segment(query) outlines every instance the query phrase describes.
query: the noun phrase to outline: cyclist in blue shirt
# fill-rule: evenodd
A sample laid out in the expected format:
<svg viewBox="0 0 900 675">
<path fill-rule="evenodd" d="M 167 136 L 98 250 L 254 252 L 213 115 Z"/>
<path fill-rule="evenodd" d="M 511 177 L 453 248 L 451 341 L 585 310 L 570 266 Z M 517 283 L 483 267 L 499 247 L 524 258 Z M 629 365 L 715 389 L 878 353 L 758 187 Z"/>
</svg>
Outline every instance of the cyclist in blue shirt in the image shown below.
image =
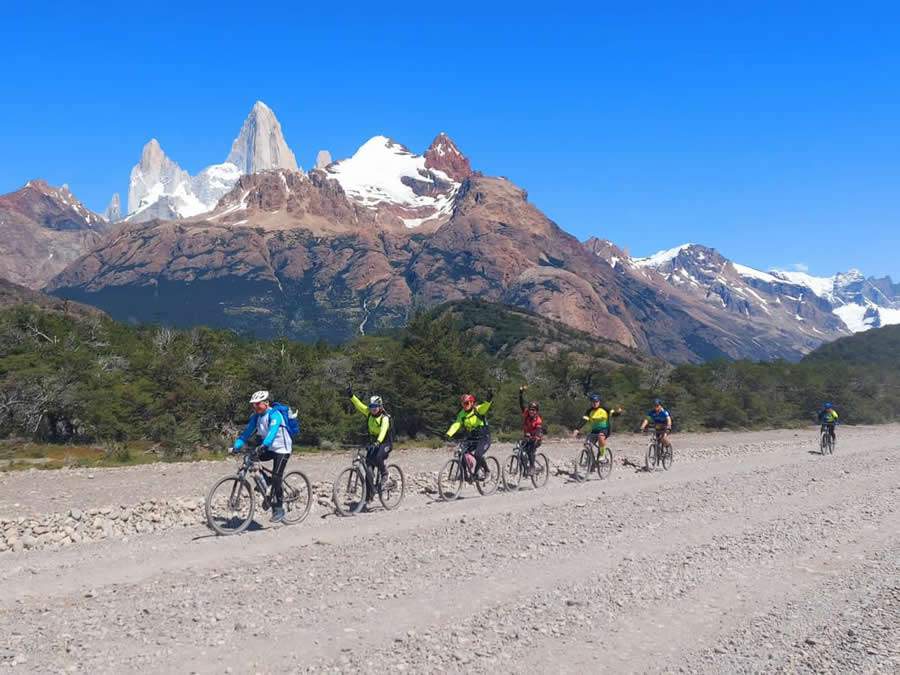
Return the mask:
<svg viewBox="0 0 900 675">
<path fill-rule="evenodd" d="M 659 436 L 661 441 L 666 448 L 671 447 L 669 439 L 669 434 L 672 428 L 672 415 L 664 408 L 660 399 L 655 399 L 653 403 L 653 407 L 647 414 L 641 425 L 641 431 L 644 431 L 651 423 Z"/>
<path fill-rule="evenodd" d="M 254 393 L 250 400 L 254 412 L 251 416 L 244 430 L 234 443 L 233 452 L 239 452 L 254 436 L 258 436 L 261 440 L 257 447 L 259 460 L 273 462 L 272 475 L 272 512 L 271 522 L 276 523 L 284 520 L 285 512 L 283 506 L 283 475 L 292 451 L 292 440 L 284 419 L 281 413 L 271 406 L 272 401 L 268 391 L 262 390 Z"/>
</svg>

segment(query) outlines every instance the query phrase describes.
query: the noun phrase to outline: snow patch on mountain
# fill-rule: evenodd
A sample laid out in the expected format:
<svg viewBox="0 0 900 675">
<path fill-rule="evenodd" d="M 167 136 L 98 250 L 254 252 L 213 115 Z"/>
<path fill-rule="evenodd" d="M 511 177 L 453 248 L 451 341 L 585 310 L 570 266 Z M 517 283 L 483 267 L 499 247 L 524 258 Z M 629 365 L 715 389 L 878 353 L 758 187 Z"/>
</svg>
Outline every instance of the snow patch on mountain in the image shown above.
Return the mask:
<svg viewBox="0 0 900 675">
<path fill-rule="evenodd" d="M 695 245 L 691 243 L 687 243 L 667 250 L 660 251 L 650 256 L 645 257 L 633 258 L 632 261 L 637 267 L 644 267 L 657 268 L 675 259 L 679 254 Z"/>
<path fill-rule="evenodd" d="M 347 195 L 362 205 L 376 210 L 382 206 L 397 206 L 409 211 L 402 220 L 407 228 L 412 229 L 420 226 L 423 222 L 448 215 L 452 208 L 453 200 L 460 184 L 438 169 L 427 169 L 424 156 L 414 154 L 402 145 L 385 136 L 375 136 L 362 145 L 352 157 L 328 165 L 325 170 L 329 176 L 338 181 Z"/>
</svg>

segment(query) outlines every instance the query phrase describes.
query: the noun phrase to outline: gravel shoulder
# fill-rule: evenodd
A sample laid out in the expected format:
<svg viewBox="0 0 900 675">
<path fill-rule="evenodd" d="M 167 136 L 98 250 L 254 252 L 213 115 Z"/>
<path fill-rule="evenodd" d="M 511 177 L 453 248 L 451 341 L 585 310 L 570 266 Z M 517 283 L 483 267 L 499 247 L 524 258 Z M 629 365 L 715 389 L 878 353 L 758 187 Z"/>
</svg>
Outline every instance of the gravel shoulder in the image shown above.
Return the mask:
<svg viewBox="0 0 900 675">
<path fill-rule="evenodd" d="M 400 510 L 340 519 L 318 504 L 306 522 L 292 527 L 264 527 L 237 537 L 219 538 L 191 520 L 128 537 L 115 535 L 59 548 L 0 553 L 0 630 L 8 638 L 0 647 L 0 662 L 22 672 L 382 672 L 482 672 L 490 667 L 512 672 L 672 671 L 709 672 L 900 672 L 900 472 L 896 463 L 898 426 L 842 428 L 837 453 L 826 458 L 815 454 L 815 430 L 676 435 L 676 460 L 671 472 L 641 472 L 643 439 L 622 433 L 613 444 L 619 460 L 610 480 L 575 483 L 564 474 L 578 450 L 575 441 L 548 443 L 545 450 L 560 471 L 545 488 L 482 498 L 467 486 L 460 501 L 443 503 L 424 490 L 412 490 Z M 173 499 L 197 499 L 231 464 L 210 462 L 88 471 L 30 472 L 0 475 L 0 518 L 23 518 Z M 409 450 L 394 456 L 408 474 L 425 479 L 445 461 L 445 452 Z M 304 457 L 296 462 L 314 482 L 331 480 L 348 461 L 347 454 Z M 493 452 L 501 458 L 509 447 L 496 446 Z"/>
</svg>

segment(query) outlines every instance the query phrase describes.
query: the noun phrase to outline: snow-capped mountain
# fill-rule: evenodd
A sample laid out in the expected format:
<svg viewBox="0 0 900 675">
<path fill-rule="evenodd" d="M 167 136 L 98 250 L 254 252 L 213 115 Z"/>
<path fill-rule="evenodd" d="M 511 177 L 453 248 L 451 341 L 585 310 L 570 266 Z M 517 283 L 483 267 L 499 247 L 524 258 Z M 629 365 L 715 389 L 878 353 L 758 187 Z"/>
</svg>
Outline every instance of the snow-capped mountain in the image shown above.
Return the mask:
<svg viewBox="0 0 900 675">
<path fill-rule="evenodd" d="M 399 217 L 407 228 L 414 229 L 424 224 L 441 222 L 449 217 L 460 182 L 436 165 L 451 166 L 428 159 L 436 154 L 436 146 L 444 148 L 445 156 L 450 157 L 449 151 L 452 147 L 454 159 L 461 157 L 467 167 L 469 163 L 446 135 L 440 134 L 424 155 L 416 155 L 402 145 L 385 136 L 375 136 L 362 145 L 352 157 L 328 165 L 324 170 L 328 177 L 336 180 L 351 199 L 364 207 Z M 455 175 L 463 174 L 454 170 Z"/>
<path fill-rule="evenodd" d="M 157 140 L 153 138 L 144 146 L 140 162 L 132 169 L 129 186 L 127 221 L 142 222 L 154 219 L 168 220 L 195 216 L 212 210 L 221 198 L 232 189 L 241 176 L 274 169 L 299 170 L 295 157 L 285 141 L 280 124 L 271 109 L 258 100 L 245 120 L 225 162 L 208 166 L 193 177 L 165 154 Z"/>
<path fill-rule="evenodd" d="M 767 272 L 728 260 L 713 249 L 695 244 L 686 244 L 642 258 L 630 258 L 628 263 L 639 269 L 652 270 L 660 274 L 672 285 L 721 302 L 723 307 L 751 315 L 775 317 L 782 321 L 805 323 L 803 327 L 830 334 L 838 330 L 857 332 L 884 325 L 900 323 L 900 286 L 893 284 L 890 278 L 869 279 L 856 269 L 826 277 L 818 277 L 802 272 L 773 269 Z M 840 324 L 835 327 L 835 317 Z"/>
</svg>

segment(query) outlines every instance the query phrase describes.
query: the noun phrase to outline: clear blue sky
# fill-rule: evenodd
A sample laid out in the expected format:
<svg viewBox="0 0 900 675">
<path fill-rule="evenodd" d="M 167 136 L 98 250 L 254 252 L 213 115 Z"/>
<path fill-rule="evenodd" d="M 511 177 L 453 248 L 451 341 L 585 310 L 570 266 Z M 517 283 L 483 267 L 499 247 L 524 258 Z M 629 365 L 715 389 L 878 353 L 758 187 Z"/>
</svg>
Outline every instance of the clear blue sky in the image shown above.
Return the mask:
<svg viewBox="0 0 900 675">
<path fill-rule="evenodd" d="M 446 130 L 484 173 L 507 176 L 528 190 L 532 201 L 574 235 L 607 237 L 638 255 L 687 241 L 705 243 L 742 262 L 764 268 L 802 263 L 821 275 L 851 266 L 900 279 L 900 12 L 895 3 L 648 3 L 644 9 L 550 3 L 539 9 L 520 4 L 271 3 L 261 0 L 238 3 L 67 3 L 26 10 L 26 3 L 4 3 L 0 18 L 0 193 L 13 190 L 34 176 L 69 185 L 91 208 L 102 210 L 113 191 L 126 192 L 128 175 L 144 143 L 155 135 L 170 156 L 191 172 L 223 159 L 254 100 L 265 100 L 276 112 L 299 161 L 308 168 L 321 147 L 343 158 L 374 134 L 384 133 L 421 152 L 438 131 Z"/>
</svg>

